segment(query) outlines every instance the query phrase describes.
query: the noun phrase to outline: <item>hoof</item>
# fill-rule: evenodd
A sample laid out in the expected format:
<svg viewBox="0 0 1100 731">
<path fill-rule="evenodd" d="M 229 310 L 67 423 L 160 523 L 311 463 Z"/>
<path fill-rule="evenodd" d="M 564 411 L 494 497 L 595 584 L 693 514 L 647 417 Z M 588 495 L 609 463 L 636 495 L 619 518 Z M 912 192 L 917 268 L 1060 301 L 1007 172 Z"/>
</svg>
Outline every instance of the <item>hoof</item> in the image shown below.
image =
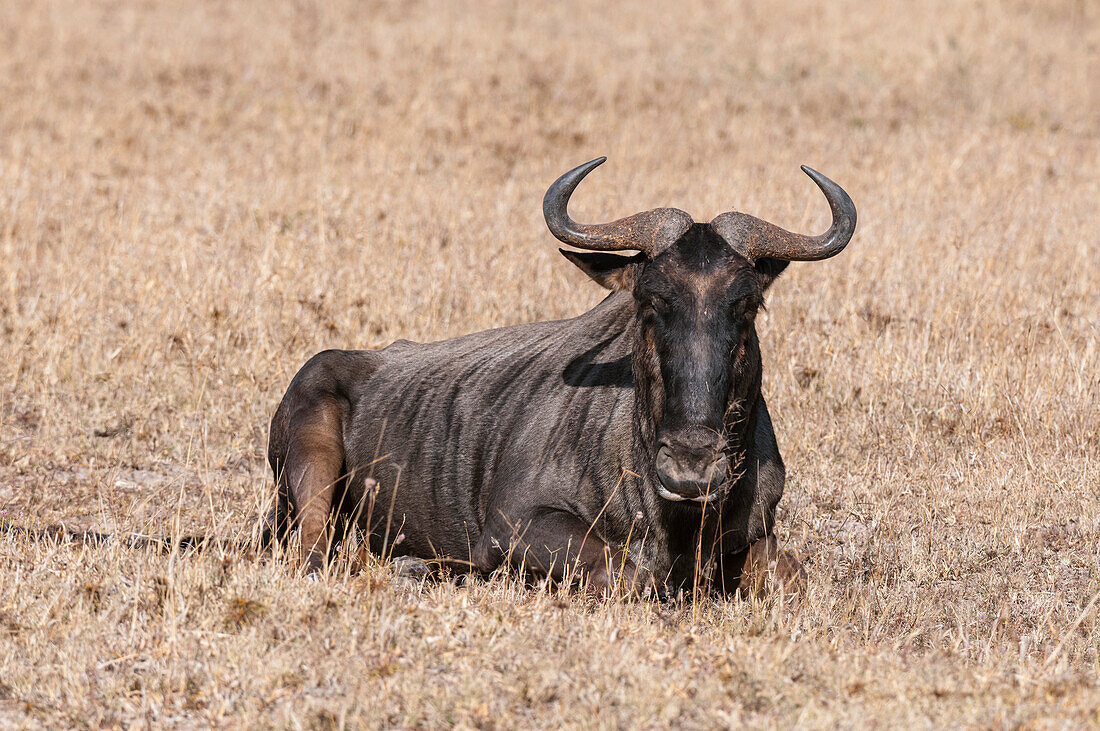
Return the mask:
<svg viewBox="0 0 1100 731">
<path fill-rule="evenodd" d="M 587 578 L 585 590 L 590 597 L 604 599 L 616 597 L 628 600 L 647 599 L 655 598 L 662 600 L 668 596 L 667 592 L 647 569 L 638 566 L 631 561 L 627 561 L 617 568 L 603 566 L 592 572 Z"/>
<path fill-rule="evenodd" d="M 772 593 L 781 593 L 787 596 L 800 595 L 805 587 L 806 575 L 801 563 L 793 552 L 785 549 L 779 549 L 774 535 L 759 541 L 751 546 L 742 571 L 741 582 L 738 591 L 744 596 L 763 597 Z"/>
<path fill-rule="evenodd" d="M 319 579 L 325 568 L 326 564 L 326 558 L 324 554 L 318 551 L 311 551 L 306 557 L 303 566 L 304 575 L 308 578 L 315 580 Z"/>
<path fill-rule="evenodd" d="M 432 569 L 426 561 L 412 556 L 401 556 L 393 559 L 393 563 L 396 570 L 396 578 L 401 581 L 412 583 L 418 583 L 422 581 L 431 574 Z"/>
</svg>

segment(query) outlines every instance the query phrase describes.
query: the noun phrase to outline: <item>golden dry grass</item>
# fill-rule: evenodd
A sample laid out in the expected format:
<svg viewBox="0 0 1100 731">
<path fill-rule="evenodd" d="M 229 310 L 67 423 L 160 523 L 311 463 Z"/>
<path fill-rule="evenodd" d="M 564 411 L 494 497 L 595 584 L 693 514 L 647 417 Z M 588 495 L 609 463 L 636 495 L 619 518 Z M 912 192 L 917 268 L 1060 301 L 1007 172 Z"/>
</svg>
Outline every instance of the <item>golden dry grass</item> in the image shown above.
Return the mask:
<svg viewBox="0 0 1100 731">
<path fill-rule="evenodd" d="M 84 547 L 0 531 L 0 724 L 615 726 L 1099 725 L 1100 517 L 1100 251 L 1100 9 L 1092 2 L 700 3 L 676 10 L 661 5 L 380 3 L 10 1 L 0 4 L 0 455 L 0 509 L 4 523 L 246 537 L 271 489 L 264 461 L 267 422 L 296 367 L 322 347 L 376 347 L 398 337 L 435 340 L 487 327 L 578 314 L 603 295 L 560 257 L 541 220 L 541 192 L 562 170 L 602 153 L 610 158 L 577 195 L 577 217 L 610 218 L 657 205 L 678 205 L 702 220 L 733 207 L 802 231 L 823 228 L 828 211 L 797 165 L 808 162 L 847 187 L 860 209 L 860 227 L 848 251 L 828 263 L 794 265 L 774 287 L 762 329 L 766 390 L 790 474 L 780 534 L 806 560 L 810 587 L 802 604 L 704 601 L 692 606 L 587 601 L 507 580 L 408 585 L 383 563 L 309 583 L 285 565 L 216 548 L 165 555 L 118 546 Z"/>
</svg>

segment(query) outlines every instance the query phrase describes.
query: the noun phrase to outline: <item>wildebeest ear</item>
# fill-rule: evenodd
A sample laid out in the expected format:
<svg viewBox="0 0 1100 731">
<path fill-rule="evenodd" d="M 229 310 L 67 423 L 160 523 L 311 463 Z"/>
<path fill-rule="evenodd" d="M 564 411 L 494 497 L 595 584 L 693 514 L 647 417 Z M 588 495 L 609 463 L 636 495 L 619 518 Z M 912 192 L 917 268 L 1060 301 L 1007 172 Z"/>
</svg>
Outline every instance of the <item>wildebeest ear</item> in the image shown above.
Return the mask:
<svg viewBox="0 0 1100 731">
<path fill-rule="evenodd" d="M 784 270 L 790 262 L 772 258 L 762 258 L 755 262 L 755 266 L 759 279 L 761 288 L 764 292 Z"/>
<path fill-rule="evenodd" d="M 607 289 L 616 291 L 632 289 L 638 272 L 647 259 L 642 253 L 631 256 L 592 252 L 576 252 L 559 248 L 560 252 L 593 280 Z"/>
</svg>

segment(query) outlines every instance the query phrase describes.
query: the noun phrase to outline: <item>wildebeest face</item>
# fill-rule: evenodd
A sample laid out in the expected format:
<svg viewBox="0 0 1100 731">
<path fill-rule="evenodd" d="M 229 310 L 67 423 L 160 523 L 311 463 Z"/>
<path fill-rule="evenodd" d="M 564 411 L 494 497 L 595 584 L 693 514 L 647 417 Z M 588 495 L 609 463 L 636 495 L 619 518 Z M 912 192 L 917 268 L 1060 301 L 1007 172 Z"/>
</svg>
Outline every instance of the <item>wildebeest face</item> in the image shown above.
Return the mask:
<svg viewBox="0 0 1100 731">
<path fill-rule="evenodd" d="M 652 449 L 660 494 L 668 500 L 707 502 L 722 495 L 729 480 L 732 426 L 748 409 L 760 386 L 760 362 L 753 317 L 762 304 L 764 291 L 789 261 L 821 260 L 836 255 L 848 244 L 856 224 L 856 210 L 849 196 L 836 184 L 816 171 L 803 167 L 825 195 L 833 214 L 832 226 L 820 236 L 798 235 L 746 214 L 730 211 L 705 224 L 696 224 L 688 213 L 674 208 L 657 208 L 604 224 L 580 224 L 567 213 L 568 199 L 582 178 L 605 160 L 599 157 L 562 175 L 547 191 L 543 204 L 547 226 L 559 240 L 588 252 L 562 251 L 564 255 L 600 284 L 610 289 L 632 291 L 636 302 L 638 333 L 634 356 L 635 389 L 655 431 L 644 439 Z M 602 253 L 637 249 L 635 256 Z"/>
<path fill-rule="evenodd" d="M 725 424 L 727 408 L 736 405 L 736 381 L 747 378 L 759 382 L 759 360 L 753 319 L 764 298 L 755 268 L 706 225 L 695 224 L 679 241 L 642 269 L 632 292 L 638 305 L 640 337 L 657 361 L 663 398 L 658 414 L 655 467 L 665 499 L 709 501 L 722 493 L 729 474 L 728 441 Z"/>
<path fill-rule="evenodd" d="M 655 467 L 661 495 L 669 500 L 707 502 L 723 495 L 729 475 L 729 436 L 726 430 L 727 413 L 739 405 L 738 395 L 751 391 L 759 382 L 760 361 L 753 321 L 773 272 L 761 272 L 706 224 L 693 224 L 675 243 L 653 259 L 562 251 L 565 255 L 604 287 L 632 291 L 637 309 L 639 347 L 635 357 L 644 361 L 634 370 L 642 382 L 634 385 L 650 395 L 651 416 L 656 424 Z"/>
</svg>

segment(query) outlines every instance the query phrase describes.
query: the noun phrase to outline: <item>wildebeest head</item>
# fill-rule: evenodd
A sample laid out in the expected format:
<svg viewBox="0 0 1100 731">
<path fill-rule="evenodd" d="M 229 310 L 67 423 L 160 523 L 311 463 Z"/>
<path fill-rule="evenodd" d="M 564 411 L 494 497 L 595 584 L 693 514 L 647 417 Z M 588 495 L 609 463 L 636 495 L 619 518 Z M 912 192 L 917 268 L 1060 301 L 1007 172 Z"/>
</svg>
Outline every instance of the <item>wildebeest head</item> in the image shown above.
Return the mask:
<svg viewBox="0 0 1100 731">
<path fill-rule="evenodd" d="M 609 289 L 632 291 L 636 303 L 638 332 L 634 355 L 635 389 L 654 426 L 651 449 L 661 496 L 669 500 L 708 502 L 725 493 L 729 481 L 732 426 L 744 418 L 759 392 L 761 366 L 754 319 L 766 289 L 790 261 L 824 259 L 838 254 L 853 236 L 857 214 L 851 199 L 837 184 L 806 166 L 802 168 L 824 193 L 832 209 L 833 223 L 825 234 L 814 237 L 792 233 L 747 214 L 728 211 L 706 224 L 695 223 L 689 214 L 674 208 L 654 209 L 606 224 L 578 224 L 567 213 L 568 199 L 581 180 L 607 158 L 597 158 L 564 174 L 549 188 L 544 199 L 544 215 L 551 232 L 564 243 L 599 253 L 560 251 L 596 282 Z M 638 250 L 634 256 L 601 253 L 617 250 Z"/>
</svg>

